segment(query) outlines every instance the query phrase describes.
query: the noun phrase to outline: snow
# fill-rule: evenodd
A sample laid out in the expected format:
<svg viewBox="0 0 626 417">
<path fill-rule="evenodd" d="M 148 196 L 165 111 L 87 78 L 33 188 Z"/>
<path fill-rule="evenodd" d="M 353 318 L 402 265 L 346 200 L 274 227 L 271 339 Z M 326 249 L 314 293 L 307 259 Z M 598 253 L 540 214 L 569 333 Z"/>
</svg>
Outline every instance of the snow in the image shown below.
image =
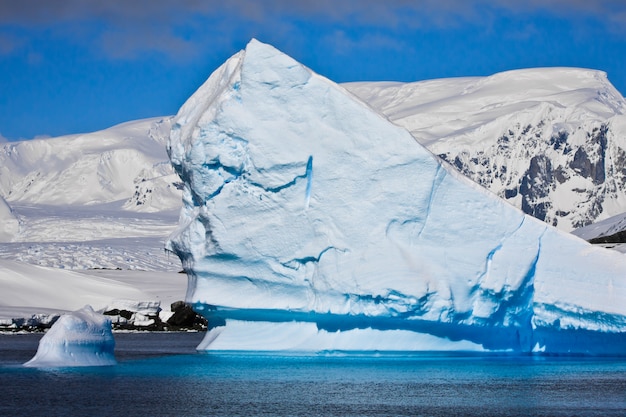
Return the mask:
<svg viewBox="0 0 626 417">
<path fill-rule="evenodd" d="M 167 319 L 172 302 L 184 299 L 187 277 L 177 273 L 182 269 L 179 260 L 164 250 L 165 241 L 176 225 L 181 199 L 179 180 L 173 171 L 165 149 L 166 137 L 170 129 L 170 117 L 131 121 L 99 132 L 53 138 L 0 144 L 0 196 L 0 260 L 0 323 L 4 329 L 38 327 L 49 323 L 63 313 L 76 310 L 87 303 L 100 312 L 121 306 L 134 313 L 131 324 L 146 324 L 156 316 Z"/>
<path fill-rule="evenodd" d="M 115 341 L 112 334 L 110 319 L 93 311 L 92 307 L 87 305 L 81 309 L 61 316 L 40 340 L 37 352 L 33 358 L 23 365 L 27 367 L 41 367 L 45 368 L 56 367 L 101 366 L 108 366 L 116 364 L 114 353 Z"/>
<path fill-rule="evenodd" d="M 623 213 L 595 223 L 593 223 L 587 226 L 574 230 L 572 234 L 588 241 L 595 238 L 607 237 L 626 230 L 626 213 Z M 622 243 L 606 243 L 601 245 L 623 253 L 626 253 L 626 244 Z"/>
<path fill-rule="evenodd" d="M 46 139 L 6 143 L 0 144 L 0 193 L 10 203 L 16 205 L 46 205 L 59 206 L 109 203 L 118 201 L 126 202 L 125 209 L 132 211 L 145 211 L 150 212 L 177 209 L 180 204 L 180 192 L 173 183 L 176 179 L 168 162 L 164 147 L 164 136 L 170 127 L 168 117 L 130 122 L 97 132 Z"/>
<path fill-rule="evenodd" d="M 166 238 L 175 227 L 181 202 L 180 182 L 172 169 L 165 148 L 165 143 L 170 127 L 170 119 L 166 117 L 129 122 L 98 132 L 54 138 L 0 144 L 0 195 L 5 197 L 0 203 L 0 224 L 7 222 L 0 233 L 0 257 L 43 266 L 68 269 L 88 269 L 97 268 L 172 271 L 180 271 L 180 262 L 163 250 Z"/>
<path fill-rule="evenodd" d="M 607 79 L 607 75 L 600 71 L 578 68 L 556 68 L 527 69 L 503 72 L 487 77 L 456 78 L 407 83 L 371 82 L 348 83 L 343 86 L 394 122 L 410 131 L 416 139 L 435 154 L 441 156 L 466 175 L 529 214 L 567 231 L 622 213 L 626 206 L 626 177 L 622 174 L 626 164 L 626 101 Z M 532 168 L 534 158 L 542 159 L 547 168 L 536 173 Z M 525 178 L 535 185 L 534 189 L 524 184 Z M 567 139 L 564 143 L 557 143 L 560 137 Z"/>
<path fill-rule="evenodd" d="M 178 214 L 171 210 L 151 213 L 125 211 L 119 203 L 92 205 L 69 204 L 62 206 L 40 205 L 23 205 L 19 202 L 14 204 L 13 211 L 21 220 L 19 232 L 7 243 L 0 246 L 0 257 L 7 258 L 48 267 L 78 269 L 99 268 L 180 271 L 180 263 L 176 257 L 168 255 L 163 249 L 167 236 L 175 227 Z"/>
<path fill-rule="evenodd" d="M 598 237 L 609 236 L 626 229 L 626 212 L 607 219 L 578 229 L 571 233 L 583 239 L 588 240 Z"/>
<path fill-rule="evenodd" d="M 7 202 L 0 195 L 0 242 L 4 242 L 11 241 L 14 237 L 19 231 L 19 221 L 15 215 L 14 215 L 13 211 Z"/>
<path fill-rule="evenodd" d="M 2 289 L 0 296 L 0 317 L 5 318 L 27 317 L 33 314 L 72 311 L 82 307 L 86 302 L 98 310 L 104 309 L 114 299 L 145 300 L 152 300 L 152 296 L 136 287 L 126 284 L 121 281 L 82 274 L 77 272 L 37 266 L 8 260 L 0 259 L 0 285 Z M 15 315 L 18 311 L 22 315 Z"/>
<path fill-rule="evenodd" d="M 180 222 L 167 244 L 180 258 L 190 278 L 187 299 L 214 325 L 201 349 L 237 349 L 255 345 L 271 350 L 353 349 L 368 338 L 376 337 L 375 345 L 403 350 L 459 348 L 555 352 L 626 353 L 626 259 L 619 253 L 598 248 L 529 217 L 443 164 L 401 127 L 396 126 L 341 87 L 315 73 L 270 46 L 254 41 L 222 65 L 182 107 L 173 121 L 168 150 L 175 169 L 185 184 Z M 251 344 L 250 330 L 258 327 L 260 336 Z"/>
<path fill-rule="evenodd" d="M 141 300 L 147 300 L 152 299 L 149 295 L 139 289 L 115 280 L 84 275 L 77 272 L 37 266 L 3 259 L 0 263 L 0 282 L 3 290 L 0 296 L 0 312 L 3 307 L 27 307 L 69 311 L 78 309 L 86 303 L 91 305 L 96 309 L 103 309 L 111 299 L 122 298 Z"/>
<path fill-rule="evenodd" d="M 85 270 L 75 271 L 44 267 L 4 259 L 0 259 L 0 323 L 9 328 L 14 324 L 29 323 L 33 326 L 44 324 L 64 313 L 78 309 L 87 303 L 96 310 L 102 312 L 114 309 L 126 310 L 146 316 L 158 315 L 167 320 L 171 303 L 184 299 L 187 281 L 185 276 L 177 273 L 160 271 L 102 270 Z M 140 320 L 136 320 L 137 316 L 134 325 L 141 326 Z"/>
</svg>

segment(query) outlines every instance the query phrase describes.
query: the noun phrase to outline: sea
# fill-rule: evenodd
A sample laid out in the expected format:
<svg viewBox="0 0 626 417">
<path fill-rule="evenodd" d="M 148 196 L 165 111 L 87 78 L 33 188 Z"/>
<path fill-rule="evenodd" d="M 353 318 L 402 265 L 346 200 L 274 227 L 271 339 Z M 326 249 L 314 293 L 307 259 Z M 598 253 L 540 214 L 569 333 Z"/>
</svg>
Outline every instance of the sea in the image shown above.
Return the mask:
<svg viewBox="0 0 626 417">
<path fill-rule="evenodd" d="M 626 358 L 525 356 L 502 354 L 442 353 L 432 352 L 410 353 L 335 352 L 275 354 L 260 352 L 241 353 L 235 352 L 198 353 L 194 349 L 203 337 L 203 333 L 115 333 L 117 366 L 53 369 L 33 369 L 20 366 L 35 354 L 41 334 L 0 335 L 0 416 L 376 416 L 626 416 Z"/>
</svg>

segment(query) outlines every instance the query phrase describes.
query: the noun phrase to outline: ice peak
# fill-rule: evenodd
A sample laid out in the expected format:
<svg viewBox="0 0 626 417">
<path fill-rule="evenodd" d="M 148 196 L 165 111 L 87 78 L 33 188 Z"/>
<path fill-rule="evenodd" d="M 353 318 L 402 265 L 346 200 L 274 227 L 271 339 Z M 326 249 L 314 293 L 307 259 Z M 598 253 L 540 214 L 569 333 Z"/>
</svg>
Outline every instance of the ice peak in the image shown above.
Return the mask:
<svg viewBox="0 0 626 417">
<path fill-rule="evenodd" d="M 613 333 L 605 339 L 617 345 L 624 341 L 626 282 L 626 264 L 620 254 L 590 248 L 585 241 L 561 233 L 529 217 L 443 165 L 405 130 L 389 122 L 336 84 L 316 74 L 271 46 L 255 41 L 220 67 L 177 114 L 169 143 L 172 163 L 186 185 L 179 229 L 171 236 L 169 247 L 179 255 L 190 278 L 187 299 L 214 324 L 202 348 L 242 349 L 241 338 L 250 337 L 249 322 L 264 322 L 272 330 L 254 345 L 277 349 L 364 349 L 363 344 L 345 344 L 334 338 L 346 334 L 352 343 L 361 329 L 381 331 L 390 341 L 399 335 L 426 333 L 449 340 L 466 340 L 488 349 L 531 350 L 537 343 L 556 353 L 570 348 L 566 342 L 577 338 L 576 332 Z M 586 339 L 575 351 L 598 348 Z M 396 349 L 419 349 L 425 346 L 407 342 Z M 607 316 L 603 323 L 593 319 Z"/>
<path fill-rule="evenodd" d="M 244 49 L 246 56 L 251 57 L 262 57 L 265 59 L 270 59 L 274 56 L 285 56 L 291 58 L 270 44 L 264 43 L 253 37 L 248 43 Z"/>
<path fill-rule="evenodd" d="M 305 83 L 313 73 L 295 60 L 272 46 L 253 39 L 246 46 L 242 69 L 243 74 L 242 78 L 248 78 L 257 82 L 261 82 L 273 86 L 279 86 L 290 88 Z"/>
</svg>

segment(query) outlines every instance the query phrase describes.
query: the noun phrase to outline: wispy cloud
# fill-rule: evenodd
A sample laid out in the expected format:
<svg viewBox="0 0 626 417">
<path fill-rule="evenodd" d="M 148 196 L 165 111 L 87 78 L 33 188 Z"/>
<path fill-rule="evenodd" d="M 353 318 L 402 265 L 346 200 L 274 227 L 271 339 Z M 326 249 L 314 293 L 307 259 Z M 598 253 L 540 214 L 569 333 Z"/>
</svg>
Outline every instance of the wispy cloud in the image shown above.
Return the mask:
<svg viewBox="0 0 626 417">
<path fill-rule="evenodd" d="M 354 50 L 367 49 L 383 49 L 399 51 L 407 50 L 408 46 L 403 44 L 393 37 L 379 33 L 368 33 L 351 36 L 343 30 L 336 30 L 322 39 L 322 41 L 332 44 L 337 54 L 351 54 Z"/>
<path fill-rule="evenodd" d="M 126 30 L 104 31 L 99 38 L 98 44 L 108 57 L 116 59 L 132 59 L 137 57 L 141 51 L 156 51 L 179 57 L 187 57 L 195 55 L 197 48 L 193 41 L 179 37 L 174 34 L 153 27 L 140 30 L 134 29 Z"/>
<path fill-rule="evenodd" d="M 443 26 L 464 21 L 475 21 L 486 8 L 498 9 L 511 13 L 526 13 L 545 12 L 564 17 L 580 15 L 608 21 L 616 14 L 626 12 L 626 3 L 622 0 L 526 0 L 522 2 L 511 0 L 480 0 L 476 1 L 458 0 L 391 0 L 383 2 L 379 0 L 320 0 L 314 1 L 272 0 L 207 0 L 111 0 L 100 2 L 86 2 L 82 0 L 19 0 L 0 0 L 0 23 L 30 26 L 54 23 L 96 19 L 106 20 L 114 26 L 122 26 L 132 22 L 143 26 L 182 23 L 191 16 L 221 16 L 225 15 L 250 21 L 263 22 L 277 15 L 284 17 L 307 17 L 345 23 L 370 24 L 382 26 L 392 26 L 413 21 L 418 25 L 434 25 Z"/>
<path fill-rule="evenodd" d="M 624 11 L 613 13 L 609 18 L 609 29 L 613 32 L 619 35 L 623 36 L 626 32 L 626 10 L 622 10 Z"/>
<path fill-rule="evenodd" d="M 13 34 L 0 33 L 0 54 L 8 54 L 16 50 L 22 46 L 26 42 Z"/>
<path fill-rule="evenodd" d="M 335 36 L 342 31 L 342 27 L 361 25 L 378 30 L 441 30 L 457 28 L 464 25 L 489 26 L 489 20 L 502 15 L 511 17 L 542 13 L 569 20 L 590 19 L 609 25 L 617 33 L 626 34 L 626 3 L 622 0 L 527 0 L 523 1 L 503 0 L 480 0 L 476 1 L 456 0 L 392 0 L 383 2 L 378 0 L 320 0 L 314 1 L 272 0 L 208 0 L 110 0 L 98 2 L 86 2 L 82 0 L 0 0 L 0 26 L 40 31 L 53 29 L 62 31 L 76 43 L 100 52 L 111 59 L 132 59 L 144 52 L 157 52 L 176 58 L 193 56 L 202 46 L 218 47 L 231 46 L 234 38 L 245 33 L 252 36 L 259 32 L 270 34 L 276 29 L 285 30 L 291 21 L 317 21 L 333 27 L 326 36 Z M 26 46 L 26 41 L 18 35 L 0 35 L 0 54 L 6 54 Z M 71 33 L 89 33 L 88 37 Z"/>
</svg>

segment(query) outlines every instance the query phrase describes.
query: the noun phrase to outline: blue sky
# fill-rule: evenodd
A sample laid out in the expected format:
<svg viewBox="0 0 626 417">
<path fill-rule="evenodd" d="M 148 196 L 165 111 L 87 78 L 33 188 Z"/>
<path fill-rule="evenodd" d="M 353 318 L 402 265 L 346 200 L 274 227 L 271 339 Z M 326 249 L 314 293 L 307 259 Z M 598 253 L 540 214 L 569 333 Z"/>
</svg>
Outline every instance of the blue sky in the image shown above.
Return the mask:
<svg viewBox="0 0 626 417">
<path fill-rule="evenodd" d="M 372 80 L 414 81 L 457 76 L 480 76 L 517 68 L 553 66 L 572 66 L 604 70 L 621 93 L 626 94 L 626 0 L 501 0 L 481 1 L 459 0 L 319 0 L 315 1 L 277 0 L 246 1 L 242 0 L 106 0 L 0 0 L 0 141 L 94 131 L 126 121 L 175 113 L 185 100 L 222 62 L 242 48 L 253 37 L 272 44 L 317 72 L 337 82 Z"/>
</svg>

